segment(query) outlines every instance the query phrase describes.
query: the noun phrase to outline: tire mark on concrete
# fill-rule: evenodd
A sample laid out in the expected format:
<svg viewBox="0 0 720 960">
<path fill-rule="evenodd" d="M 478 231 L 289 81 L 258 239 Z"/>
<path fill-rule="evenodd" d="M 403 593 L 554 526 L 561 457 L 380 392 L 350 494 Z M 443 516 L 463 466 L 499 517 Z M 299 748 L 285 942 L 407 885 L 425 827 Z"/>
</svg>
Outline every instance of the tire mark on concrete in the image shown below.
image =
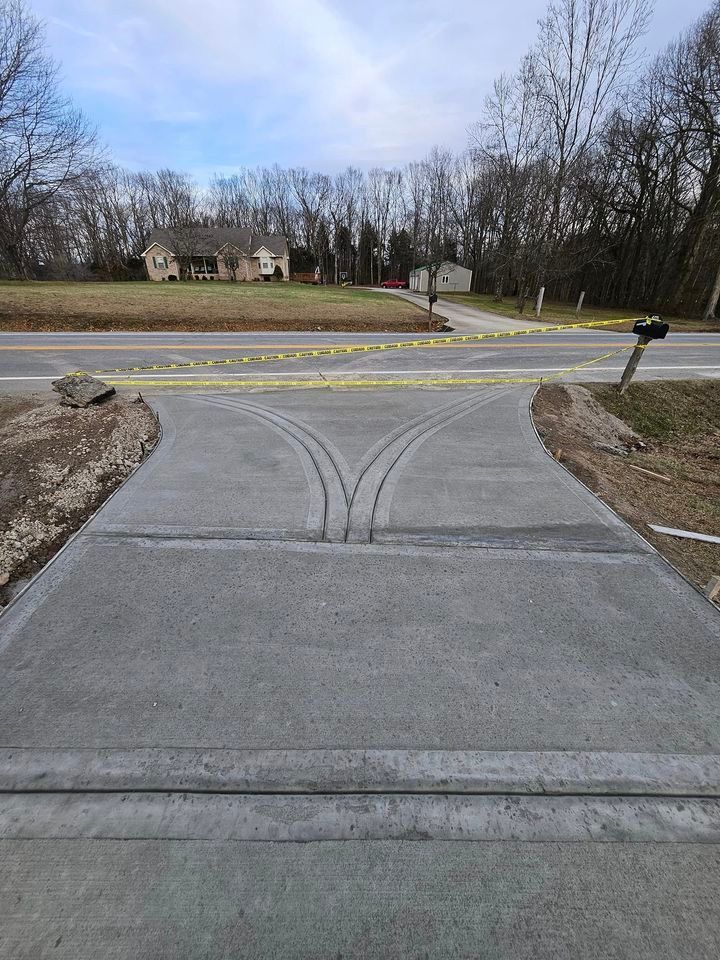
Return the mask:
<svg viewBox="0 0 720 960">
<path fill-rule="evenodd" d="M 449 404 L 404 426 L 386 437 L 371 451 L 354 488 L 349 510 L 346 540 L 350 542 L 370 543 L 372 536 L 372 525 L 378 496 L 387 475 L 400 458 L 407 447 L 426 433 L 458 417 L 495 398 L 499 393 L 488 394 L 483 392 Z"/>
<path fill-rule="evenodd" d="M 347 494 L 341 473 L 332 455 L 321 441 L 299 423 L 266 408 L 240 401 L 206 397 L 201 399 L 205 402 L 244 413 L 268 424 L 292 442 L 300 453 L 308 480 L 311 500 L 309 512 L 308 525 L 310 529 L 319 527 L 318 540 L 332 541 L 343 540 L 347 507 Z M 318 497 L 318 484 L 321 492 Z"/>
<path fill-rule="evenodd" d="M 482 393 L 455 399 L 433 410 L 410 420 L 383 437 L 365 454 L 352 475 L 345 459 L 331 441 L 311 426 L 295 418 L 260 405 L 236 398 L 214 397 L 197 398 L 217 405 L 247 413 L 271 425 L 299 446 L 312 466 L 314 479 L 320 483 L 324 500 L 322 508 L 322 531 L 318 539 L 330 542 L 371 543 L 378 504 L 383 490 L 387 489 L 388 476 L 406 452 L 448 424 L 506 393 L 506 389 L 492 388 L 491 392 L 486 388 Z"/>
<path fill-rule="evenodd" d="M 492 394 L 480 397 L 475 404 L 454 414 L 450 414 L 439 423 L 430 425 L 425 429 L 410 438 L 406 444 L 398 453 L 392 464 L 388 467 L 377 488 L 370 524 L 370 543 L 374 538 L 375 529 L 379 522 L 384 526 L 388 526 L 390 507 L 393 494 L 399 478 L 395 469 L 400 460 L 408 454 L 414 454 L 422 444 L 440 430 L 499 398 L 508 392 L 508 388 L 499 389 L 495 388 Z M 418 541 L 426 542 L 432 542 L 436 539 L 431 535 L 424 537 L 417 537 Z M 462 545 L 459 540 L 457 545 Z"/>
<path fill-rule="evenodd" d="M 242 408 L 251 408 L 265 414 L 270 414 L 290 424 L 313 440 L 322 450 L 326 456 L 341 485 L 346 504 L 348 504 L 351 497 L 352 473 L 346 459 L 338 448 L 325 436 L 310 425 L 296 417 L 239 398 L 222 396 L 221 400 L 227 405 L 235 405 Z"/>
</svg>

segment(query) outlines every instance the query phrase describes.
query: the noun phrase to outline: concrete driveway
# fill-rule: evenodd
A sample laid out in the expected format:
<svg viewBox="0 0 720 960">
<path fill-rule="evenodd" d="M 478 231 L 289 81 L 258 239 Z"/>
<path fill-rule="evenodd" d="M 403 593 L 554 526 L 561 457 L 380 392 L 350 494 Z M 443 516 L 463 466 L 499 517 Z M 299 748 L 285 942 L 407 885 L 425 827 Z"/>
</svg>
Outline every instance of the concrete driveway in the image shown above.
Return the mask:
<svg viewBox="0 0 720 960">
<path fill-rule="evenodd" d="M 533 320 L 531 310 L 527 318 L 517 319 L 509 318 L 487 311 L 482 310 L 467 304 L 449 300 L 439 297 L 434 307 L 434 314 L 445 319 L 457 334 L 472 333 L 495 332 L 506 330 L 530 329 L 548 324 Z M 414 293 L 408 290 L 393 290 L 376 287 L 374 291 L 398 296 L 427 309 L 427 295 Z"/>
<path fill-rule="evenodd" d="M 543 452 L 529 418 L 530 387 L 487 386 L 481 388 L 165 396 L 154 400 L 164 429 L 160 448 L 0 620 L 0 957 L 91 958 L 483 956 L 492 957 L 715 957 L 720 947 L 720 715 L 717 611 L 604 506 Z"/>
</svg>

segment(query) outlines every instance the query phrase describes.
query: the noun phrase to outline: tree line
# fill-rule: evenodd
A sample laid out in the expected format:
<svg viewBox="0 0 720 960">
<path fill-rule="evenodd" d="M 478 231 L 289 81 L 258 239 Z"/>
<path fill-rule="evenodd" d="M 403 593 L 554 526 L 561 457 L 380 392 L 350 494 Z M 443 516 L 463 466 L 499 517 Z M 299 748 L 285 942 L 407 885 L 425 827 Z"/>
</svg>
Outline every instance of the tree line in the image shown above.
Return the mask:
<svg viewBox="0 0 720 960">
<path fill-rule="evenodd" d="M 61 92 L 56 66 L 45 51 L 42 27 L 21 0 L 0 0 L 0 274 L 16 278 L 128 279 L 143 277 L 142 252 L 153 227 L 244 226 L 259 234 L 281 234 L 290 240 L 292 269 L 302 272 L 319 266 L 329 282 L 377 283 L 389 277 L 405 278 L 418 265 L 445 257 L 473 269 L 473 290 L 523 302 L 544 286 L 549 296 L 569 301 L 585 290 L 588 302 L 713 317 L 720 295 L 720 0 L 652 61 L 643 58 L 640 46 L 652 13 L 650 0 L 551 0 L 533 43 L 514 73 L 499 77 L 468 130 L 467 148 L 459 155 L 435 146 L 425 158 L 396 169 L 347 170 L 331 175 L 300 168 L 244 167 L 201 186 L 179 171 L 134 172 L 119 168 L 107 159 L 90 124 Z"/>
</svg>

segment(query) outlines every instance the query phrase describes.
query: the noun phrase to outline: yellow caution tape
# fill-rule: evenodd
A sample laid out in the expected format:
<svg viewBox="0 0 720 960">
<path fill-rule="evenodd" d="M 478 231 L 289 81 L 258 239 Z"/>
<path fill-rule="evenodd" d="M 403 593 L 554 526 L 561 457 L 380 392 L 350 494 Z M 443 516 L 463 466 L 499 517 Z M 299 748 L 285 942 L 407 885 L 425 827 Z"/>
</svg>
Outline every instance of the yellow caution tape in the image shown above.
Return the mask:
<svg viewBox="0 0 720 960">
<path fill-rule="evenodd" d="M 139 380 L 121 379 L 105 381 L 110 385 L 117 386 L 152 387 L 230 387 L 239 388 L 297 387 L 310 388 L 341 387 L 345 388 L 368 387 L 386 387 L 502 384 L 537 384 L 558 378 L 633 348 L 629 345 L 560 371 L 546 376 L 506 378 L 456 378 L 374 379 L 323 378 L 315 380 L 304 379 L 300 380 L 181 380 L 173 379 L 157 380 L 143 379 Z"/>
<path fill-rule="evenodd" d="M 236 357 L 216 360 L 191 361 L 180 363 L 171 363 L 106 369 L 93 371 L 95 375 L 160 370 L 171 370 L 188 368 L 287 360 L 294 359 L 333 356 L 421 347 L 427 347 L 466 342 L 474 342 L 525 335 L 562 331 L 571 329 L 601 327 L 628 322 L 635 322 L 632 317 L 623 319 L 555 325 L 518 330 L 455 336 L 387 343 L 324 348 L 292 352 Z M 76 371 L 74 375 L 79 375 L 87 371 Z"/>
<path fill-rule="evenodd" d="M 417 379 L 355 380 L 343 379 L 291 380 L 196 380 L 128 380 L 106 381 L 109 385 L 117 387 L 127 386 L 140 387 L 230 387 L 238 388 L 301 387 L 305 388 L 320 387 L 384 387 L 469 384 L 540 383 L 543 378 L 521 378 L 511 379 L 489 378 L 419 378 Z"/>
</svg>

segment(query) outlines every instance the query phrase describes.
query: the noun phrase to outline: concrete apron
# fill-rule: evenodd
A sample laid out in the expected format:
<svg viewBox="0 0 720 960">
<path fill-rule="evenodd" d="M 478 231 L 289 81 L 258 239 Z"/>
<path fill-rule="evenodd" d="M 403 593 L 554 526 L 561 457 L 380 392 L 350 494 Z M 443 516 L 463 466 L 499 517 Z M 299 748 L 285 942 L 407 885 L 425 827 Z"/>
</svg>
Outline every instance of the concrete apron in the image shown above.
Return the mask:
<svg viewBox="0 0 720 960">
<path fill-rule="evenodd" d="M 320 399 L 304 395 L 164 400 L 161 412 L 165 433 L 160 450 L 4 618 L 2 714 L 7 747 L 0 755 L 0 837 L 4 839 L 91 838 L 309 841 L 363 839 L 715 842 L 720 841 L 720 717 L 716 694 L 717 618 L 707 603 L 662 564 L 645 544 L 541 452 L 527 418 L 528 390 L 489 389 L 469 394 L 346 395 Z M 601 621 L 582 614 L 594 606 Z"/>
<path fill-rule="evenodd" d="M 720 801 L 695 799 L 582 797 L 494 796 L 489 797 L 382 795 L 248 795 L 139 793 L 123 794 L 84 792 L 80 794 L 55 793 L 11 794 L 4 798 L 0 815 L 0 840 L 169 840 L 291 842 L 394 840 L 580 842 L 720 843 Z"/>
<path fill-rule="evenodd" d="M 95 839 L 245 841 L 429 840 L 470 841 L 720 843 L 720 757 L 596 753 L 340 750 L 299 751 L 147 750 L 129 751 L 10 750 L 0 755 L 0 840 Z"/>
</svg>

